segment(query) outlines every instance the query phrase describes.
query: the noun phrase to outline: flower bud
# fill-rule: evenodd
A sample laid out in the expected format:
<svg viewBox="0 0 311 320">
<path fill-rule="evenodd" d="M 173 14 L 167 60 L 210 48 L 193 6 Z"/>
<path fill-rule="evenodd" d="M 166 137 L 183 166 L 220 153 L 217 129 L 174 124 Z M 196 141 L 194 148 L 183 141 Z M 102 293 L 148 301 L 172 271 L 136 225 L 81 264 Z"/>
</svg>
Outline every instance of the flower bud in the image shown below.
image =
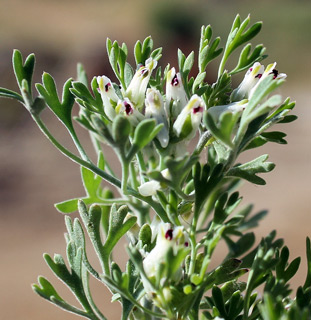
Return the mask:
<svg viewBox="0 0 311 320">
<path fill-rule="evenodd" d="M 232 101 L 236 101 L 241 100 L 245 98 L 248 98 L 250 91 L 256 84 L 259 80 L 262 75 L 265 67 L 258 62 L 256 62 L 246 73 L 243 80 L 237 89 L 233 90 L 231 97 Z"/>
<path fill-rule="evenodd" d="M 112 120 L 115 118 L 116 114 L 114 107 L 118 101 L 120 99 L 119 98 L 116 94 L 115 89 L 114 89 L 111 81 L 108 77 L 104 76 L 99 76 L 97 77 L 97 81 L 99 88 L 99 92 L 100 92 L 103 103 L 105 113 L 110 120 Z"/>
<path fill-rule="evenodd" d="M 248 104 L 248 100 L 246 99 L 226 105 L 225 105 L 216 106 L 209 108 L 207 112 L 211 115 L 215 122 L 219 122 L 218 121 L 220 117 L 223 112 L 233 112 L 231 113 L 241 112 L 246 108 Z"/>
<path fill-rule="evenodd" d="M 237 89 L 233 90 L 231 97 L 231 101 L 236 101 L 241 100 L 245 98 L 250 99 L 256 89 L 261 81 L 270 74 L 274 74 L 273 79 L 282 79 L 286 78 L 286 74 L 282 73 L 280 75 L 276 69 L 275 70 L 276 63 L 268 65 L 266 69 L 257 61 L 246 73 L 243 80 Z"/>
<path fill-rule="evenodd" d="M 143 262 L 143 266 L 147 276 L 151 278 L 156 276 L 158 269 L 161 264 L 166 262 L 167 254 L 169 250 L 173 249 L 174 257 L 181 250 L 189 250 L 188 245 L 189 247 L 188 237 L 183 227 L 177 227 L 173 228 L 169 223 L 160 223 L 158 227 L 157 238 L 156 244 L 154 248 L 147 255 Z M 173 276 L 175 277 L 174 281 L 179 281 L 181 276 L 181 272 L 178 272 Z M 179 270 L 181 271 L 181 266 Z"/>
<path fill-rule="evenodd" d="M 270 64 L 268 65 L 263 73 L 259 78 L 259 80 L 251 89 L 249 93 L 249 99 L 251 98 L 257 88 L 260 84 L 267 76 L 272 75 L 273 75 L 273 79 L 284 79 L 288 76 L 284 73 L 279 73 L 278 70 L 275 69 L 276 63 L 276 62 L 272 64 Z"/>
<path fill-rule="evenodd" d="M 148 118 L 153 118 L 156 120 L 157 124 L 161 124 L 162 123 L 164 125 L 160 132 L 158 133 L 157 138 L 161 144 L 162 148 L 166 148 L 168 144 L 169 140 L 169 131 L 166 110 L 165 112 L 164 104 L 162 96 L 158 90 L 151 88 L 147 90 L 145 102 L 146 109 L 145 110 L 145 116 Z"/>
<path fill-rule="evenodd" d="M 201 122 L 203 112 L 205 108 L 204 101 L 197 95 L 193 95 L 188 103 L 178 116 L 173 126 L 174 131 L 177 136 L 182 139 L 186 138 L 187 140 L 191 140 L 195 135 L 198 128 Z"/>
<path fill-rule="evenodd" d="M 166 102 L 165 106 L 167 113 L 168 116 L 173 118 L 175 120 L 182 110 L 186 105 L 188 101 L 187 97 L 182 81 L 180 73 L 176 73 L 176 72 L 175 68 L 173 68 L 168 71 L 166 81 Z M 170 111 L 171 102 L 173 102 L 173 104 L 171 109 Z"/>
<path fill-rule="evenodd" d="M 116 114 L 121 114 L 126 116 L 129 120 L 133 126 L 137 126 L 139 122 L 143 120 L 144 118 L 144 116 L 137 110 L 135 108 L 131 102 L 128 98 L 126 98 L 122 101 L 123 100 L 119 100 L 115 109 Z"/>
<path fill-rule="evenodd" d="M 139 187 L 138 188 L 139 193 L 144 196 L 151 196 L 155 195 L 157 191 L 161 189 L 163 187 L 159 181 L 152 180 L 144 183 Z M 166 170 L 161 171 L 162 176 L 167 179 L 169 180 L 171 177 L 168 169 L 164 169 Z"/>
<path fill-rule="evenodd" d="M 145 96 L 146 91 L 151 75 L 152 71 L 156 68 L 157 64 L 157 61 L 156 61 L 151 58 L 149 58 L 146 62 L 146 66 L 141 66 L 136 72 L 127 89 L 125 95 L 134 104 L 138 110 L 141 110 L 143 107 Z"/>
</svg>

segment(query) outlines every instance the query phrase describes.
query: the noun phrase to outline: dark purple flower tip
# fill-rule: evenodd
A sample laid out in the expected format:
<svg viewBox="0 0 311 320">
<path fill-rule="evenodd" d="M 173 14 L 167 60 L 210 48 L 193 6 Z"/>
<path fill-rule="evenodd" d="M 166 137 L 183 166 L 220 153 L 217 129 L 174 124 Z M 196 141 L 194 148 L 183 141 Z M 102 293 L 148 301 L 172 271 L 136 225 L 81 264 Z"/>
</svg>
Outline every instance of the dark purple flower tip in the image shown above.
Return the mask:
<svg viewBox="0 0 311 320">
<path fill-rule="evenodd" d="M 111 87 L 111 83 L 107 83 L 105 86 L 105 90 L 107 93 L 110 87 Z"/>
<path fill-rule="evenodd" d="M 259 80 L 262 76 L 263 75 L 259 73 L 259 74 L 256 75 L 255 78 L 259 78 Z"/>
<path fill-rule="evenodd" d="M 165 234 L 165 238 L 169 240 L 172 240 L 173 236 L 173 229 L 169 229 Z"/>
<path fill-rule="evenodd" d="M 133 109 L 131 105 L 129 103 L 125 102 L 124 105 L 126 114 L 129 115 L 133 113 Z"/>
<path fill-rule="evenodd" d="M 277 71 L 279 70 L 273 69 L 272 72 L 268 73 L 271 74 L 273 74 L 273 79 L 276 79 L 278 75 L 279 72 Z"/>
<path fill-rule="evenodd" d="M 198 107 L 193 108 L 193 113 L 195 114 L 199 112 L 203 112 L 203 107 L 202 106 L 198 106 Z"/>
<path fill-rule="evenodd" d="M 189 243 L 187 241 L 184 243 L 185 247 L 188 247 L 189 245 Z"/>
<path fill-rule="evenodd" d="M 172 87 L 173 86 L 177 86 L 179 83 L 179 81 L 177 77 L 177 74 L 175 74 L 171 82 Z"/>
<path fill-rule="evenodd" d="M 147 70 L 149 69 L 143 68 L 141 71 L 141 75 L 144 77 L 148 76 L 149 71 Z"/>
<path fill-rule="evenodd" d="M 249 71 L 252 72 L 253 70 L 253 68 L 250 68 Z"/>
</svg>

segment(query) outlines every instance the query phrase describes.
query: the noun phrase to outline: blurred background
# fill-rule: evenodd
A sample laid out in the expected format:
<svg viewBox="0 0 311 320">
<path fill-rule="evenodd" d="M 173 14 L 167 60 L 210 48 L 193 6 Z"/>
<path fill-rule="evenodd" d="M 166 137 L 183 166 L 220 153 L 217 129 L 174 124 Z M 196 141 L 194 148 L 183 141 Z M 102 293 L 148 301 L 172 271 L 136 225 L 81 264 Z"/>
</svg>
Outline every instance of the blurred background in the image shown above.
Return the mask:
<svg viewBox="0 0 311 320">
<path fill-rule="evenodd" d="M 112 76 L 107 57 L 105 45 L 106 37 L 126 42 L 131 53 L 137 39 L 143 40 L 147 35 L 152 35 L 155 45 L 164 47 L 162 62 L 164 66 L 168 61 L 177 68 L 176 56 L 178 46 L 187 54 L 192 50 L 197 50 L 201 24 L 212 24 L 214 35 L 222 37 L 223 45 L 234 18 L 238 12 L 244 19 L 250 12 L 252 24 L 260 20 L 264 22 L 262 31 L 252 44 L 265 43 L 269 57 L 263 63 L 278 62 L 277 70 L 288 74 L 287 83 L 280 90 L 284 97 L 289 95 L 298 102 L 295 112 L 299 117 L 297 121 L 286 126 L 288 146 L 272 144 L 264 146 L 261 152 L 270 153 L 270 160 L 277 164 L 275 170 L 266 176 L 267 186 L 253 186 L 247 183 L 243 187 L 244 204 L 251 202 L 255 205 L 254 212 L 269 208 L 269 215 L 255 231 L 259 239 L 275 228 L 291 250 L 291 259 L 302 255 L 302 267 L 292 283 L 294 288 L 305 280 L 305 237 L 311 235 L 311 199 L 310 195 L 311 163 L 310 133 L 311 65 L 309 61 L 311 49 L 311 0 L 242 1 L 210 0 L 167 1 L 119 0 L 110 1 L 102 0 L 0 0 L 0 86 L 17 90 L 11 64 L 12 49 L 18 48 L 25 56 L 33 51 L 36 55 L 37 62 L 34 80 L 40 83 L 43 70 L 51 73 L 60 87 L 67 79 L 76 75 L 76 64 L 82 61 L 90 77 L 104 74 Z M 43 252 L 65 254 L 63 216 L 54 209 L 53 204 L 70 198 L 84 195 L 78 167 L 58 153 L 39 131 L 24 108 L 15 101 L 0 99 L 0 138 L 0 299 L 0 319 L 61 319 L 74 319 L 75 317 L 47 303 L 32 292 L 30 284 L 36 281 L 38 275 L 44 275 L 59 289 L 64 287 L 52 274 L 42 259 Z M 96 300 L 109 320 L 119 319 L 120 310 L 118 303 L 110 304 L 110 295 L 95 281 L 91 282 Z M 51 129 L 65 144 L 72 147 L 61 125 L 46 111 L 44 118 Z M 208 76 L 212 82 L 216 75 L 216 64 L 211 64 Z M 88 144 L 88 137 L 82 129 L 77 129 L 83 142 Z M 66 290 L 63 295 L 73 302 L 73 298 Z M 256 155 L 249 153 L 245 158 L 250 159 Z M 236 85 L 242 79 L 236 78 Z"/>
</svg>

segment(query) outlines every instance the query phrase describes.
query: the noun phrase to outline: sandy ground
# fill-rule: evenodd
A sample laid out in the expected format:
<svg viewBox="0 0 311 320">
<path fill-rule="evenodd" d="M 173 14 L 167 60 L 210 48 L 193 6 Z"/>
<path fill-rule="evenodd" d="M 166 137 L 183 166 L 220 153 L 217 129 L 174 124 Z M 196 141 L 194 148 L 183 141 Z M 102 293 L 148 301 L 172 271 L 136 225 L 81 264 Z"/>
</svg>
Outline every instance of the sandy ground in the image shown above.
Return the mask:
<svg viewBox="0 0 311 320">
<path fill-rule="evenodd" d="M 20 117 L 15 127 L 10 130 L 1 131 L 1 160 L 0 164 L 1 180 L 1 211 L 0 236 L 1 268 L 0 281 L 1 285 L 0 298 L 1 319 L 40 319 L 44 316 L 46 320 L 58 319 L 74 319 L 72 315 L 64 313 L 38 297 L 31 290 L 30 284 L 36 281 L 37 275 L 44 275 L 55 283 L 60 290 L 62 286 L 52 275 L 42 258 L 42 253 L 47 252 L 52 255 L 56 253 L 64 253 L 64 239 L 62 235 L 65 230 L 62 215 L 53 208 L 53 203 L 84 194 L 81 184 L 78 167 L 58 153 L 39 132 L 25 111 Z M 311 220 L 310 210 L 311 206 L 309 182 L 311 177 L 310 170 L 311 153 L 309 140 L 310 132 L 309 120 L 311 115 L 307 105 L 310 97 L 305 91 L 288 89 L 297 100 L 298 104 L 296 112 L 300 119 L 288 126 L 288 146 L 271 144 L 263 149 L 270 154 L 270 160 L 278 164 L 271 174 L 266 176 L 267 186 L 251 186 L 248 182 L 244 185 L 242 193 L 245 197 L 244 203 L 253 202 L 256 210 L 269 209 L 270 213 L 256 231 L 259 238 L 276 228 L 279 236 L 284 238 L 292 253 L 292 258 L 305 255 L 305 237 L 311 234 L 310 226 Z M 118 319 L 118 304 L 109 305 L 109 294 L 94 280 L 93 283 L 95 300 L 103 306 L 102 310 L 109 319 Z M 293 283 L 294 288 L 303 281 L 305 268 L 304 257 L 302 268 Z M 121 260 L 125 255 L 120 250 Z M 52 127 L 56 124 L 49 120 Z M 69 294 L 63 292 L 73 301 Z"/>
</svg>

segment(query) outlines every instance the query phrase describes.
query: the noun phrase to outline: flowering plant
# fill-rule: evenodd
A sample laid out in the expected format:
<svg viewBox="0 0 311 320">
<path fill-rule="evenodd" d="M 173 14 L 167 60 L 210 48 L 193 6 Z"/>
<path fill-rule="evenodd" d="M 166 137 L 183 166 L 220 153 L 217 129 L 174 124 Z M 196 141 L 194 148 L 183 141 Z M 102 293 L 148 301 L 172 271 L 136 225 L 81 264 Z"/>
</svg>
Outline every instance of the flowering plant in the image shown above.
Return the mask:
<svg viewBox="0 0 311 320">
<path fill-rule="evenodd" d="M 45 254 L 44 259 L 55 275 L 66 284 L 81 304 L 79 308 L 64 300 L 49 281 L 41 276 L 33 287 L 34 291 L 47 300 L 65 310 L 89 319 L 107 319 L 92 298 L 88 277 L 94 277 L 110 289 L 113 300 L 122 304 L 122 319 L 224 319 L 228 320 L 265 319 L 311 319 L 311 244 L 307 238 L 307 277 L 304 285 L 298 288 L 295 299 L 291 298 L 289 281 L 299 269 L 300 257 L 289 262 L 289 250 L 273 231 L 256 246 L 254 233 L 247 231 L 256 226 L 266 211 L 251 215 L 252 205 L 240 207 L 242 199 L 236 190 L 242 179 L 261 186 L 266 182 L 258 174 L 270 172 L 274 167 L 265 154 L 245 163 L 237 162 L 240 154 L 250 149 L 259 148 L 269 142 L 286 144 L 284 132 L 267 130 L 278 123 L 289 123 L 297 118 L 290 113 L 296 104 L 273 92 L 283 84 L 286 74 L 277 72 L 275 62 L 265 68 L 260 62 L 265 58 L 263 45 L 258 45 L 252 50 L 250 41 L 261 29 L 260 21 L 249 27 L 250 17 L 242 21 L 238 15 L 234 21 L 224 48 L 220 48 L 220 37 L 213 38 L 211 26 L 202 26 L 198 57 L 198 74 L 194 75 L 194 51 L 187 56 L 178 49 L 178 69 L 158 66 L 163 49 L 153 49 L 153 40 L 149 37 L 136 43 L 134 50 L 136 64 L 134 68 L 127 62 L 128 50 L 126 45 L 106 40 L 109 60 L 116 77 L 116 83 L 104 75 L 95 77 L 89 85 L 84 67 L 78 65 L 77 80 L 70 79 L 64 84 L 62 98 L 59 98 L 53 76 L 43 73 L 42 82 L 35 85 L 39 95 L 33 97 L 32 78 L 36 58 L 31 54 L 24 61 L 20 52 L 15 50 L 13 54 L 13 67 L 21 93 L 0 87 L 0 96 L 16 99 L 24 105 L 40 129 L 59 151 L 81 166 L 81 173 L 86 196 L 56 203 L 57 210 L 66 214 L 78 211 L 81 218 L 65 216 L 68 265 L 62 256 L 57 254 L 53 258 Z M 42 120 L 41 113 L 48 106 L 66 128 L 77 148 L 78 155 L 71 152 L 51 133 Z M 98 158 L 94 162 L 82 146 L 73 124 L 72 111 L 76 101 L 80 113 L 73 119 L 88 130 Z M 111 257 L 116 245 L 124 236 L 128 239 L 127 251 L 129 258 L 126 266 L 119 266 Z M 208 63 L 221 56 L 217 80 L 212 84 L 205 82 Z M 86 250 L 86 233 L 100 261 L 100 270 L 95 270 L 88 258 Z M 214 251 L 221 240 L 227 245 L 227 251 L 222 253 L 223 261 L 217 268 L 211 268 Z M 113 171 L 105 156 L 108 147 L 113 149 L 121 164 L 121 175 Z M 227 60 L 243 44 L 237 64 L 232 70 L 227 70 Z M 231 81 L 238 73 L 245 73 L 244 79 L 235 89 Z M 259 296 L 256 289 L 263 284 L 263 295 Z M 116 189 L 109 190 L 103 180 Z"/>
</svg>

